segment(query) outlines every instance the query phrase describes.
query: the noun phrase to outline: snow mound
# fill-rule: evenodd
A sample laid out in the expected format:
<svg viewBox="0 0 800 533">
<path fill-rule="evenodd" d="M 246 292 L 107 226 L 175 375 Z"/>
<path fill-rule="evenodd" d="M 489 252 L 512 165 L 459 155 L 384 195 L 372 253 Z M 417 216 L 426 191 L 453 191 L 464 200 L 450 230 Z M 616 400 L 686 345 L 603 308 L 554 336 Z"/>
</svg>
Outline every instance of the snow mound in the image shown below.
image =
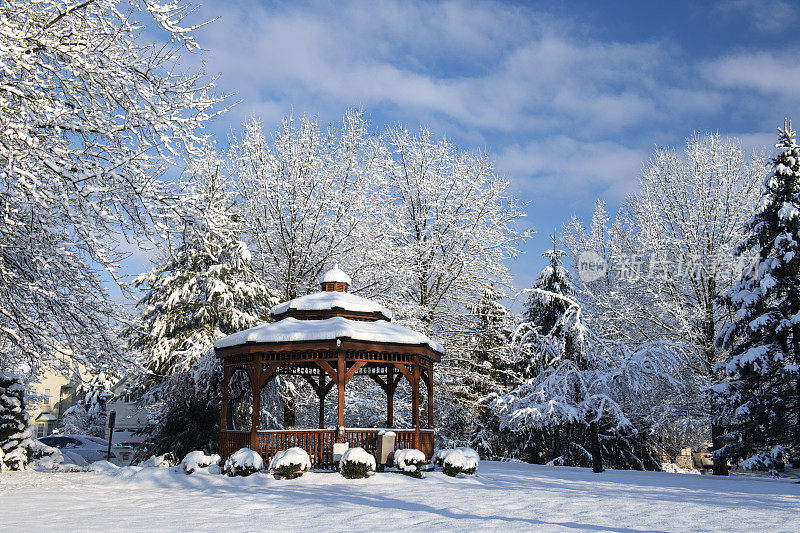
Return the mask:
<svg viewBox="0 0 800 533">
<path fill-rule="evenodd" d="M 175 459 L 173 455 L 168 453 L 160 456 L 153 456 L 149 458 L 140 464 L 140 466 L 145 467 L 152 467 L 169 468 L 175 465 Z"/>
<path fill-rule="evenodd" d="M 376 462 L 374 457 L 361 447 L 356 447 L 354 448 L 350 448 L 344 452 L 340 460 L 340 467 L 347 462 L 358 463 L 367 465 L 372 470 L 376 470 Z"/>
<path fill-rule="evenodd" d="M 226 461 L 223 467 L 223 473 L 229 476 L 247 476 L 264 469 L 264 463 L 262 457 L 256 452 L 247 448 L 242 448 L 230 456 Z"/>
<path fill-rule="evenodd" d="M 272 470 L 277 470 L 283 467 L 291 467 L 295 465 L 299 466 L 301 470 L 306 471 L 310 470 L 311 466 L 310 458 L 307 452 L 301 448 L 297 447 L 287 449 L 277 452 L 271 461 L 269 467 Z"/>
<path fill-rule="evenodd" d="M 116 472 L 120 467 L 110 462 L 105 460 L 93 462 L 89 467 L 87 471 L 94 472 L 107 473 L 111 474 Z"/>
<path fill-rule="evenodd" d="M 207 473 L 217 474 L 221 473 L 218 466 L 221 458 L 218 454 L 207 455 L 202 451 L 197 450 L 188 453 L 181 463 L 181 466 L 185 474 L 190 474 L 203 471 Z M 217 469 L 210 469 L 216 465 Z"/>
<path fill-rule="evenodd" d="M 463 455 L 467 458 L 474 460 L 475 465 L 476 469 L 480 459 L 479 455 L 477 451 L 469 447 L 457 447 L 456 449 L 462 452 Z"/>
<path fill-rule="evenodd" d="M 402 449 L 396 451 L 394 454 L 395 466 L 404 471 L 409 472 L 418 471 L 422 464 L 426 464 L 426 458 L 424 453 L 416 449 Z"/>
<path fill-rule="evenodd" d="M 700 471 L 693 468 L 683 468 L 678 465 L 674 463 L 662 463 L 661 465 L 664 472 L 670 473 L 689 474 L 693 474 L 700 475 L 701 473 Z"/>
</svg>

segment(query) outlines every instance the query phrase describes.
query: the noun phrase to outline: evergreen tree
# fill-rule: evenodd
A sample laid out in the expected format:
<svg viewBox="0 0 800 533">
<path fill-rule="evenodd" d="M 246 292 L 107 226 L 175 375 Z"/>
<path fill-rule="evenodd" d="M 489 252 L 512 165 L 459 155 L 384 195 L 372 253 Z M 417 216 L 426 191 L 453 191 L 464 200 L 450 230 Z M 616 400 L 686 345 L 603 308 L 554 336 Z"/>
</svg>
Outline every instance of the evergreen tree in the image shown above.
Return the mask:
<svg viewBox="0 0 800 533">
<path fill-rule="evenodd" d="M 156 267 L 136 278 L 134 286 L 145 292 L 138 305 L 144 310 L 136 328 L 128 331 L 132 347 L 143 353 L 149 381 L 164 379 L 185 371 L 192 372 L 203 367 L 198 360 L 208 354 L 215 341 L 229 334 L 255 326 L 262 322 L 275 300 L 269 290 L 258 280 L 252 266 L 247 245 L 238 238 L 239 226 L 232 195 L 222 174 L 219 162 L 214 155 L 208 155 L 195 169 L 188 188 L 196 218 L 187 222 L 182 243 Z"/>
<path fill-rule="evenodd" d="M 475 329 L 468 344 L 472 347 L 465 362 L 465 379 L 459 396 L 468 406 L 466 410 L 469 414 L 468 426 L 464 428 L 471 445 L 483 456 L 488 458 L 505 455 L 507 448 L 500 430 L 500 421 L 489 405 L 487 398 L 491 393 L 504 394 L 517 384 L 517 376 L 514 370 L 514 364 L 510 356 L 510 342 L 513 334 L 514 320 L 508 309 L 500 303 L 501 293 L 490 285 L 484 289 L 482 297 L 478 304 L 469 308 L 471 314 L 476 322 Z"/>
<path fill-rule="evenodd" d="M 800 252 L 800 153 L 791 122 L 779 129 L 778 155 L 772 160 L 772 173 L 765 181 L 765 190 L 755 214 L 746 227 L 749 235 L 737 250 L 741 258 L 757 253 L 759 266 L 745 271 L 738 283 L 723 299 L 733 314 L 732 323 L 721 334 L 717 342 L 730 350 L 730 358 L 717 366 L 731 379 L 717 387 L 734 420 L 732 430 L 725 438 L 724 453 L 733 459 L 744 459 L 744 467 L 782 468 L 784 459 L 800 457 Z"/>
<path fill-rule="evenodd" d="M 522 316 L 524 323 L 522 333 L 533 331 L 538 337 L 557 336 L 563 334 L 562 319 L 569 307 L 568 300 L 556 296 L 573 297 L 576 293 L 570 272 L 562 265 L 562 259 L 567 253 L 557 248 L 557 239 L 555 233 L 552 237 L 553 247 L 542 254 L 548 259 L 548 264 L 541 272 L 533 284 L 523 309 Z M 544 369 L 540 366 L 534 365 L 530 353 L 524 350 L 520 354 L 518 370 L 526 378 L 532 378 Z M 569 352 L 574 351 L 574 343 L 568 340 L 565 344 L 565 349 Z"/>
<path fill-rule="evenodd" d="M 31 434 L 29 427 L 29 423 L 24 401 L 24 386 L 20 381 L 10 376 L 0 375 L 0 469 L 17 470 L 24 469 L 30 460 L 33 452 L 33 443 L 30 438 Z"/>
<path fill-rule="evenodd" d="M 91 377 L 88 381 L 80 383 L 77 388 L 77 394 L 83 394 L 82 399 L 67 411 L 60 424 L 60 429 L 65 433 L 78 433 L 105 438 L 105 432 L 107 416 L 106 404 L 112 393 L 112 389 L 117 381 L 116 377 L 111 373 L 101 371 Z"/>
</svg>

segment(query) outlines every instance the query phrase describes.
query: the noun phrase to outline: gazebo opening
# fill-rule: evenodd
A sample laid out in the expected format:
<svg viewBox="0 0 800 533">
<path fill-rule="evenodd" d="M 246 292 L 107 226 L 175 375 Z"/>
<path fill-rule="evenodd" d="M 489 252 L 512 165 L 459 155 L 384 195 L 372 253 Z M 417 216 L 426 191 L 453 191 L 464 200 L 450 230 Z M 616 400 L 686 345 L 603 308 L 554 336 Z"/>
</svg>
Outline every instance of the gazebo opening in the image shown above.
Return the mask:
<svg viewBox="0 0 800 533">
<path fill-rule="evenodd" d="M 440 361 L 443 350 L 442 346 L 421 333 L 392 322 L 392 311 L 373 301 L 348 292 L 353 281 L 337 265 L 320 279 L 320 291 L 279 304 L 271 310 L 274 322 L 237 333 L 222 339 L 215 344 L 216 355 L 223 361 L 223 381 L 220 450 L 224 459 L 242 446 L 256 450 L 268 462 L 277 451 L 298 446 L 308 451 L 315 469 L 333 468 L 333 442 L 344 442 L 376 454 L 379 430 L 391 428 L 396 436 L 395 449 L 415 448 L 424 452 L 429 460 L 433 453 L 433 377 L 433 364 Z M 265 429 L 270 425 L 262 413 L 268 386 L 277 375 L 297 376 L 305 380 L 316 396 L 317 424 L 307 429 Z M 346 427 L 345 394 L 348 384 L 355 384 L 354 380 L 369 380 L 384 392 L 385 406 L 381 411 L 386 419 L 377 427 Z M 396 425 L 394 399 L 403 379 L 408 385 L 411 397 L 410 423 L 401 428 Z M 249 424 L 244 424 L 241 417 L 246 410 L 250 415 Z"/>
</svg>

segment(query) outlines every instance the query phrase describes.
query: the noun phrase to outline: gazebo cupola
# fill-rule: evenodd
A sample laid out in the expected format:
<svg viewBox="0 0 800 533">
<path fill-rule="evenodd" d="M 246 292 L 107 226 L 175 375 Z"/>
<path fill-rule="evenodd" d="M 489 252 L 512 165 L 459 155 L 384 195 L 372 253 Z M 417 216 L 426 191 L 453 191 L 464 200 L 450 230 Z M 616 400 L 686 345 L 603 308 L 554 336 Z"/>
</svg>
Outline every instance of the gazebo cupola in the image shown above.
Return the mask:
<svg viewBox="0 0 800 533">
<path fill-rule="evenodd" d="M 224 370 L 220 452 L 225 457 L 244 446 L 257 451 L 268 461 L 278 451 L 295 446 L 303 447 L 311 456 L 314 467 L 327 468 L 333 465 L 332 450 L 334 441 L 363 447 L 374 454 L 380 428 L 345 428 L 345 387 L 355 375 L 371 378 L 386 394 L 386 425 L 397 435 L 396 448 L 418 448 L 430 458 L 433 452 L 433 364 L 440 361 L 444 348 L 426 335 L 392 321 L 392 311 L 377 302 L 349 292 L 353 280 L 336 265 L 320 277 L 320 291 L 296 298 L 272 307 L 273 322 L 230 335 L 214 343 L 216 356 L 222 360 Z M 319 428 L 313 429 L 261 430 L 261 390 L 276 375 L 296 376 L 305 380 L 317 394 L 319 402 Z M 246 372 L 252 389 L 252 420 L 249 431 L 232 427 L 229 383 L 236 371 Z M 394 394 L 402 378 L 407 380 L 411 394 L 411 428 L 394 428 Z M 325 427 L 325 398 L 336 388 L 337 426 Z M 424 385 L 427 393 L 426 415 L 427 429 L 421 429 L 420 385 Z"/>
<path fill-rule="evenodd" d="M 347 292 L 352 282 L 350 276 L 340 269 L 337 263 L 334 268 L 324 273 L 320 281 L 321 289 L 322 291 L 337 292 Z"/>
</svg>

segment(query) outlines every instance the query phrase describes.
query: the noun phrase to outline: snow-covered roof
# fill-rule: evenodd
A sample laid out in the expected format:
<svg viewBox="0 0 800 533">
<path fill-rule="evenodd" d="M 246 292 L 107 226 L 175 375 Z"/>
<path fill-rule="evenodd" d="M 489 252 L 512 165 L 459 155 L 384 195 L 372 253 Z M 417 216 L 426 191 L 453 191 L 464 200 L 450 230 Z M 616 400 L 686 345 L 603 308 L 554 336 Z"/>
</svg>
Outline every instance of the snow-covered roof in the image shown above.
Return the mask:
<svg viewBox="0 0 800 533">
<path fill-rule="evenodd" d="M 324 273 L 320 280 L 320 283 L 335 282 L 341 283 L 345 283 L 352 286 L 352 281 L 349 275 L 340 269 L 337 264 L 331 269 Z"/>
<path fill-rule="evenodd" d="M 271 310 L 272 315 L 280 315 L 290 310 L 311 311 L 339 308 L 348 311 L 371 313 L 379 312 L 391 320 L 392 316 L 391 310 L 371 300 L 346 292 L 321 291 L 294 299 L 275 306 Z"/>
<path fill-rule="evenodd" d="M 373 321 L 357 321 L 339 317 L 334 317 L 322 320 L 300 320 L 289 317 L 276 322 L 260 326 L 232 334 L 215 342 L 215 348 L 226 348 L 251 343 L 272 343 L 345 339 L 414 345 L 426 345 L 440 353 L 444 351 L 442 346 L 425 335 L 404 326 L 383 320 Z"/>
</svg>

